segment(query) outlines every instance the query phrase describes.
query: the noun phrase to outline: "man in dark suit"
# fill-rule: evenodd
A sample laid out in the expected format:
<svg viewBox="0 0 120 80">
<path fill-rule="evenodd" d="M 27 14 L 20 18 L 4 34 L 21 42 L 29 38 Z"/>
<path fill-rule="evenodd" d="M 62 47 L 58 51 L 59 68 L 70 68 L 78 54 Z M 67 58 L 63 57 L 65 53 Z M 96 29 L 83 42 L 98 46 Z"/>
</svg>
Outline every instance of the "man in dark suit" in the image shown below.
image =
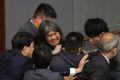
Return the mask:
<svg viewBox="0 0 120 80">
<path fill-rule="evenodd" d="M 101 33 L 105 32 L 109 32 L 108 25 L 107 24 L 103 19 L 99 18 L 89 18 L 85 23 L 84 30 L 85 28 L 85 33 L 89 38 L 89 42 L 93 44 L 89 46 L 86 47 L 90 48 L 92 45 L 96 47 L 96 43 L 99 41 Z M 118 53 L 114 58 L 110 60 L 110 73 L 111 77 L 110 75 L 111 78 L 109 79 L 114 80 L 120 80 L 120 75 L 119 77 L 120 73 L 120 46 L 118 52 Z"/>
<path fill-rule="evenodd" d="M 52 59 L 52 51 L 51 50 L 48 46 L 42 45 L 38 46 L 34 51 L 33 55 L 33 59 L 35 64 L 35 68 L 27 71 L 25 73 L 23 80 L 63 80 L 63 78 L 59 73 L 55 72 L 52 72 L 51 69 L 50 71 L 48 67 L 49 67 L 51 59 Z"/>
<path fill-rule="evenodd" d="M 32 61 L 31 59 L 34 48 L 33 45 L 34 47 L 34 39 L 33 35 L 32 35 L 28 33 L 23 32 L 19 32 L 17 33 L 16 33 L 12 39 L 12 48 L 11 50 L 7 50 L 1 53 L 0 56 L 0 80 L 22 80 L 22 78 L 24 74 L 25 71 L 31 68 L 32 68 Z"/>
<path fill-rule="evenodd" d="M 36 10 L 32 18 L 33 19 L 28 20 L 24 25 L 20 27 L 19 32 L 27 32 L 33 35 L 34 36 L 36 36 L 38 32 L 38 29 L 42 21 L 45 20 L 53 19 L 57 17 L 57 15 L 55 11 L 52 6 L 46 3 L 43 3 L 39 4 L 39 5 Z"/>
<path fill-rule="evenodd" d="M 108 80 L 110 79 L 109 70 L 109 62 L 110 64 L 109 60 L 113 58 L 115 55 L 116 57 L 117 52 L 117 48 L 119 43 L 119 38 L 120 38 L 117 34 L 109 33 L 111 32 L 108 32 L 101 34 L 100 39 L 97 43 L 96 45 L 98 49 L 98 51 L 90 53 L 91 55 L 89 57 L 89 63 L 86 63 L 83 70 L 76 79 L 77 80 Z"/>
<path fill-rule="evenodd" d="M 65 76 L 72 75 L 72 76 L 77 73 L 78 73 L 77 69 L 76 69 L 79 65 L 78 66 L 80 59 L 81 61 L 81 59 L 85 54 L 83 53 L 83 49 L 82 49 L 84 37 L 81 33 L 77 32 L 71 32 L 66 36 L 65 41 L 65 47 L 63 51 L 62 51 L 58 54 L 54 56 L 53 57 L 52 62 L 51 60 L 51 65 L 50 69 L 53 71 L 58 72 L 63 76 Z M 82 68 L 81 70 L 78 72 L 81 72 Z"/>
</svg>

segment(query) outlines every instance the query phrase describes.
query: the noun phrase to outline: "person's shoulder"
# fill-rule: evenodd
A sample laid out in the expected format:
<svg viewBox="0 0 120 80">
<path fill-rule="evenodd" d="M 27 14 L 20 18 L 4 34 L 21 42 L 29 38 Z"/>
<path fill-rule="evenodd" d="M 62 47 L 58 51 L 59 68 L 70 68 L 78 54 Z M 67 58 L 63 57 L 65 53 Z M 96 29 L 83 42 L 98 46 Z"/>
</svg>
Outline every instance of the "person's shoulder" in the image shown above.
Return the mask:
<svg viewBox="0 0 120 80">
<path fill-rule="evenodd" d="M 57 72 L 52 72 L 50 76 L 51 78 L 51 80 L 63 80 L 63 77 Z"/>
<path fill-rule="evenodd" d="M 100 66 L 98 67 L 102 66 L 105 66 L 107 63 L 107 61 L 102 54 L 98 52 L 96 52 L 92 53 L 89 57 L 89 62 L 91 66 Z"/>
<path fill-rule="evenodd" d="M 28 28 L 29 28 L 29 27 L 32 23 L 29 21 L 25 22 L 23 25 L 22 24 L 18 30 L 19 32 L 23 31 Z"/>
<path fill-rule="evenodd" d="M 6 50 L 0 54 L 0 63 L 2 63 L 2 65 L 6 65 L 6 68 L 9 64 L 9 66 L 16 62 L 16 61 L 20 61 L 20 59 L 16 56 L 18 56 L 20 52 L 15 50 Z M 19 64 L 18 62 L 17 64 Z"/>
<path fill-rule="evenodd" d="M 39 78 L 39 79 L 43 78 L 47 80 L 63 80 L 61 76 L 58 72 L 52 72 L 51 70 L 47 69 L 31 69 L 33 70 L 29 70 L 25 72 L 24 79 L 22 80 L 27 80 L 34 77 L 34 79 Z M 41 75 L 42 75 L 42 76 L 41 77 Z"/>
<path fill-rule="evenodd" d="M 6 50 L 0 53 L 0 59 L 6 60 L 10 58 L 11 56 L 15 55 L 15 52 L 17 51 L 11 50 Z"/>
<path fill-rule="evenodd" d="M 15 49 L 9 49 L 4 51 L 0 54 L 4 56 L 10 57 L 18 55 L 21 55 L 21 50 Z"/>
<path fill-rule="evenodd" d="M 60 53 L 58 54 L 53 56 L 53 57 L 50 64 L 50 69 L 54 69 L 52 68 L 57 69 L 65 66 L 65 62 L 63 58 L 64 57 L 66 56 L 62 53 Z"/>
<path fill-rule="evenodd" d="M 91 58 L 89 59 L 93 58 L 93 57 L 98 55 L 98 52 L 96 51 L 88 51 L 88 53 L 86 53 L 90 56 L 87 58 Z"/>
<path fill-rule="evenodd" d="M 57 62 L 59 64 L 58 62 L 61 62 L 62 58 L 61 59 L 62 54 L 63 56 L 65 55 L 61 52 L 60 52 L 57 54 L 52 56 L 52 60 L 51 63 L 56 63 Z"/>
</svg>

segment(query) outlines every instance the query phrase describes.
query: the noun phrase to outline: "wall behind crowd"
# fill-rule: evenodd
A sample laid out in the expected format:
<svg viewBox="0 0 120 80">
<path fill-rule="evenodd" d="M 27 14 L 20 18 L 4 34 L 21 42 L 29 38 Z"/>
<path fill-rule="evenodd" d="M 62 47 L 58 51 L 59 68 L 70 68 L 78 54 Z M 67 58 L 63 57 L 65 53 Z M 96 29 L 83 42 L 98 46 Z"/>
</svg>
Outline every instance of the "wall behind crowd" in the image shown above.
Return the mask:
<svg viewBox="0 0 120 80">
<path fill-rule="evenodd" d="M 24 24 L 28 19 L 30 19 L 34 12 L 36 8 L 41 2 L 45 2 L 51 4 L 55 10 L 58 15 L 58 18 L 55 20 L 61 28 L 63 32 L 64 33 L 66 34 L 67 33 L 71 31 L 72 31 L 72 21 L 73 23 L 72 19 L 73 20 L 72 16 L 73 14 L 73 9 L 72 11 L 73 5 L 72 7 L 73 3 L 72 0 L 6 0 L 5 4 L 6 6 L 5 5 L 6 9 L 6 48 L 11 48 L 11 44 L 10 43 L 12 36 L 16 33 L 20 26 Z"/>
<path fill-rule="evenodd" d="M 109 27 L 111 31 L 113 30 L 120 29 L 120 8 L 119 10 L 120 6 L 120 0 L 74 0 L 73 7 L 74 5 L 73 13 L 74 11 L 73 17 L 74 15 L 73 19 L 74 23 L 73 21 L 74 25 L 74 30 L 82 30 L 80 31 L 84 33 L 84 28 L 83 30 L 84 26 L 83 28 L 85 22 L 88 18 L 95 17 L 99 17 L 103 19 L 107 22 Z M 81 27 L 78 27 L 79 26 Z"/>
<path fill-rule="evenodd" d="M 16 33 L 20 26 L 21 26 L 29 19 L 30 19 L 34 12 L 36 8 L 41 2 L 45 2 L 51 4 L 54 8 L 57 14 L 58 14 L 58 18 L 54 21 L 60 26 L 65 36 L 68 32 L 73 31 L 79 31 L 83 33 L 84 35 L 84 27 L 83 29 L 84 23 L 88 18 L 93 17 L 98 17 L 102 18 L 107 21 L 107 22 L 111 31 L 112 30 L 120 29 L 120 9 L 119 11 L 120 5 L 120 0 L 5 0 L 5 10 L 6 34 L 6 49 L 11 48 L 11 39 L 15 33 Z"/>
</svg>

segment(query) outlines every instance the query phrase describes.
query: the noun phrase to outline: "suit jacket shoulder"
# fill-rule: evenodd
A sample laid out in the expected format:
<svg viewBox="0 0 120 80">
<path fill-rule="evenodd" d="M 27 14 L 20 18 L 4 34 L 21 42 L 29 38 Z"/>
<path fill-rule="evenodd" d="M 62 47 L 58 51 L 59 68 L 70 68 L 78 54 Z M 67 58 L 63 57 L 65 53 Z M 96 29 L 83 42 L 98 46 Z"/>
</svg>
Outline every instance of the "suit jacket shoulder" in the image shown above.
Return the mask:
<svg viewBox="0 0 120 80">
<path fill-rule="evenodd" d="M 21 79 L 23 76 L 24 72 L 28 69 L 32 68 L 32 64 L 31 59 L 26 57 L 22 56 L 20 51 L 18 50 L 8 50 L 0 54 L 0 80 L 21 80 Z"/>
<path fill-rule="evenodd" d="M 38 30 L 29 19 L 28 21 L 19 28 L 18 32 L 26 32 L 32 34 L 34 36 L 36 36 L 38 32 Z"/>
<path fill-rule="evenodd" d="M 54 72 L 49 71 L 51 70 L 45 69 L 32 69 L 34 70 L 30 70 L 25 73 L 23 80 L 63 80 L 62 76 L 58 73 Z"/>
</svg>

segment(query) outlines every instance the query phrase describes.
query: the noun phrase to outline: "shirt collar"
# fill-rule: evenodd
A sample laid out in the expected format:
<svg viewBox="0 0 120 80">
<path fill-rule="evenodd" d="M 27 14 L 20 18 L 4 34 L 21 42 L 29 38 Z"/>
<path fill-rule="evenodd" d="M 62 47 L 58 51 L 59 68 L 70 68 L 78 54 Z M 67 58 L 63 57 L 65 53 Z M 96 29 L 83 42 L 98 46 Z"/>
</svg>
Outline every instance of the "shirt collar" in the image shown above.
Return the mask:
<svg viewBox="0 0 120 80">
<path fill-rule="evenodd" d="M 109 59 L 104 55 L 102 54 L 105 59 L 106 59 L 108 63 L 110 63 Z"/>
<path fill-rule="evenodd" d="M 33 23 L 32 19 L 29 21 Z"/>
</svg>

